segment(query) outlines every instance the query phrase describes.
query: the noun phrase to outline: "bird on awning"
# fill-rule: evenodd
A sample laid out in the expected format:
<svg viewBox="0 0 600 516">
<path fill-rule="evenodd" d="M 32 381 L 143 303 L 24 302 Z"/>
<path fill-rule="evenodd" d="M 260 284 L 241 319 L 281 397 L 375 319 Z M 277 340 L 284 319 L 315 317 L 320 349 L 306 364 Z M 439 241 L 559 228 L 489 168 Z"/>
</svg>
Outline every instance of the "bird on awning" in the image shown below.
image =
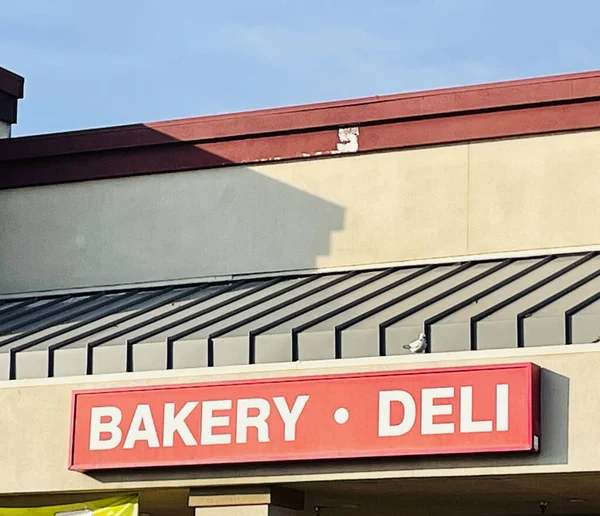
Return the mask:
<svg viewBox="0 0 600 516">
<path fill-rule="evenodd" d="M 419 338 L 412 342 L 403 346 L 403 348 L 413 353 L 424 353 L 427 347 L 427 342 L 425 333 L 420 333 Z"/>
</svg>

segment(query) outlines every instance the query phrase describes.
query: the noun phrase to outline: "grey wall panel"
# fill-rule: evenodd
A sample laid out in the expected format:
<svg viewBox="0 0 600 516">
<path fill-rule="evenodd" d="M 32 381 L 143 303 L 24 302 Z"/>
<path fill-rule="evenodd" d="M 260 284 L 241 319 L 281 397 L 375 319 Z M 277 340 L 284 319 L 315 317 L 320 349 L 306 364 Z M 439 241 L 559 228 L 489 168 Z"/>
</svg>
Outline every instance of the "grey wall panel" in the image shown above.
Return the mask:
<svg viewBox="0 0 600 516">
<path fill-rule="evenodd" d="M 126 371 L 126 349 L 124 345 L 113 345 L 111 346 L 103 346 L 99 347 L 94 350 L 93 370 L 93 374 L 100 374 L 121 373 Z"/>
<path fill-rule="evenodd" d="M 256 363 L 267 363 L 288 362 L 292 361 L 291 340 L 289 333 L 283 333 L 279 334 L 275 334 L 263 335 L 258 338 L 256 342 Z"/>
<path fill-rule="evenodd" d="M 312 360 L 318 360 L 331 359 L 335 357 L 335 351 L 332 331 L 322 331 L 318 332 L 308 332 L 300 335 L 299 344 L 299 357 L 301 361 Z"/>
<path fill-rule="evenodd" d="M 565 345 L 564 330 L 564 317 L 556 315 L 555 316 L 537 317 L 533 317 L 525 319 L 525 342 L 527 347 L 536 347 L 554 345 Z"/>
<path fill-rule="evenodd" d="M 134 371 L 154 371 L 166 369 L 166 342 L 149 342 L 147 343 L 143 343 L 133 348 L 134 360 L 133 359 Z"/>
<path fill-rule="evenodd" d="M 355 358 L 379 355 L 379 348 L 377 334 L 377 330 L 374 326 L 370 328 L 360 328 L 347 330 L 343 333 L 342 344 L 342 358 Z"/>
<path fill-rule="evenodd" d="M 478 349 L 486 350 L 491 349 L 513 348 L 516 347 L 516 321 L 512 318 L 500 320 L 496 319 L 483 321 L 478 325 Z"/>
<path fill-rule="evenodd" d="M 181 369 L 203 367 L 207 367 L 207 344 L 206 339 L 200 339 L 196 339 L 184 340 L 176 342 L 174 345 L 174 369 Z"/>
<path fill-rule="evenodd" d="M 54 375 L 57 377 L 62 377 L 77 376 L 86 374 L 86 348 L 64 348 L 58 351 L 55 363 Z"/>
<path fill-rule="evenodd" d="M 246 365 L 249 363 L 248 358 L 248 341 L 247 337 L 241 336 L 239 337 L 232 337 L 216 339 L 214 343 L 215 366 L 225 366 Z"/>
<path fill-rule="evenodd" d="M 590 343 L 596 340 L 600 339 L 600 302 L 595 305 L 596 312 L 586 311 L 582 312 L 574 316 L 573 320 L 574 334 L 573 343 Z"/>
<path fill-rule="evenodd" d="M 431 333 L 431 353 L 443 352 L 466 351 L 470 350 L 470 344 L 469 325 L 466 321 L 460 322 L 440 323 L 433 326 Z"/>
</svg>

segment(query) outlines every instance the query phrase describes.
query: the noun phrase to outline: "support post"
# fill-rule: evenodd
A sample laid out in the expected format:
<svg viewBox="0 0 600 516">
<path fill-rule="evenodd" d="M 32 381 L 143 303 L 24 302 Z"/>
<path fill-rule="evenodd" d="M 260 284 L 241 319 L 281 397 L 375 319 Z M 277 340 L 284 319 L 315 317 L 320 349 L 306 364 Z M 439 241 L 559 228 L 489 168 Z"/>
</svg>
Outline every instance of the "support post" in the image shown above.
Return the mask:
<svg viewBox="0 0 600 516">
<path fill-rule="evenodd" d="M 194 508 L 196 516 L 297 516 L 298 511 L 304 511 L 304 496 L 303 492 L 277 486 L 242 486 L 238 487 L 232 487 L 197 489 L 191 489 L 189 497 L 189 506 Z"/>
</svg>

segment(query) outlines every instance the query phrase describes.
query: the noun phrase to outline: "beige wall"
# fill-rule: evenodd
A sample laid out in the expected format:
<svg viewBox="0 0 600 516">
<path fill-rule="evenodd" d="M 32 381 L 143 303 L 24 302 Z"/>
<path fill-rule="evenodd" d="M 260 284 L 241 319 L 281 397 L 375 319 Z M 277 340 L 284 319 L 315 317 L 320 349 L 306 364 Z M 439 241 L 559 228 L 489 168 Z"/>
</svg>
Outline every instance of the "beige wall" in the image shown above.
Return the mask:
<svg viewBox="0 0 600 516">
<path fill-rule="evenodd" d="M 0 383 L 0 404 L 2 411 L 0 422 L 0 494 L 153 488 L 164 487 L 319 481 L 328 480 L 451 476 L 455 477 L 518 474 L 582 472 L 600 472 L 600 421 L 598 375 L 600 368 L 600 345 L 590 344 L 556 348 L 539 348 L 528 350 L 504 350 L 368 359 L 219 369 L 218 376 L 211 370 L 204 369 L 122 375 L 5 382 Z M 145 470 L 135 473 L 112 472 L 89 475 L 67 470 L 72 389 L 174 383 L 208 380 L 326 373 L 510 362 L 531 361 L 542 366 L 542 452 L 538 455 L 532 454 L 489 457 L 392 459 L 380 461 L 339 461 L 321 462 L 318 467 L 304 464 L 257 466 L 214 467 L 191 470 Z"/>
<path fill-rule="evenodd" d="M 0 292 L 11 292 L 290 270 L 356 266 L 471 255 L 599 245 L 600 181 L 596 165 L 600 160 L 600 131 L 577 133 L 312 160 L 21 189 L 0 191 Z"/>
<path fill-rule="evenodd" d="M 536 138 L 516 139 L 470 145 L 468 254 L 600 244 L 600 234 L 597 230 L 597 223 L 600 219 L 600 205 L 597 201 L 600 191 L 600 177 L 597 164 L 600 158 L 600 132 L 594 131 Z"/>
</svg>

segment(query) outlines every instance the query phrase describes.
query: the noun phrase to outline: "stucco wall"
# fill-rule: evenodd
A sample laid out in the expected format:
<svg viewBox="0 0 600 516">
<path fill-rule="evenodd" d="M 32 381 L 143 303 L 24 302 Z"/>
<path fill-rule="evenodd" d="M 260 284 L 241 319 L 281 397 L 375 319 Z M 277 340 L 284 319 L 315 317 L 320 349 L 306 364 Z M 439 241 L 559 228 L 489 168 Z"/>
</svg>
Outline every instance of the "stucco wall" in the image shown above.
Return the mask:
<svg viewBox="0 0 600 516">
<path fill-rule="evenodd" d="M 284 163 L 280 163 L 0 191 L 0 293 L 288 270 L 341 267 L 554 248 L 568 248 L 600 245 L 597 223 L 600 218 L 600 180 L 596 165 L 600 160 L 600 131 L 585 132 Z"/>
<path fill-rule="evenodd" d="M 600 368 L 600 345 L 590 344 L 557 348 L 539 348 L 528 350 L 502 350 L 377 359 L 368 359 L 220 369 L 218 379 L 226 379 L 377 370 L 532 361 L 542 367 L 542 453 L 522 455 L 418 458 L 370 461 L 341 461 L 321 462 L 318 467 L 308 464 L 220 467 L 132 472 L 112 472 L 90 475 L 67 470 L 72 389 L 208 381 L 218 378 L 211 369 L 194 370 L 48 380 L 0 382 L 0 404 L 2 411 L 0 422 L 0 493 L 56 492 L 85 490 L 136 489 L 154 487 L 244 484 L 339 479 L 368 479 L 437 476 L 454 476 L 581 472 L 600 472 L 600 413 L 597 409 L 598 389 L 597 372 Z"/>
</svg>

